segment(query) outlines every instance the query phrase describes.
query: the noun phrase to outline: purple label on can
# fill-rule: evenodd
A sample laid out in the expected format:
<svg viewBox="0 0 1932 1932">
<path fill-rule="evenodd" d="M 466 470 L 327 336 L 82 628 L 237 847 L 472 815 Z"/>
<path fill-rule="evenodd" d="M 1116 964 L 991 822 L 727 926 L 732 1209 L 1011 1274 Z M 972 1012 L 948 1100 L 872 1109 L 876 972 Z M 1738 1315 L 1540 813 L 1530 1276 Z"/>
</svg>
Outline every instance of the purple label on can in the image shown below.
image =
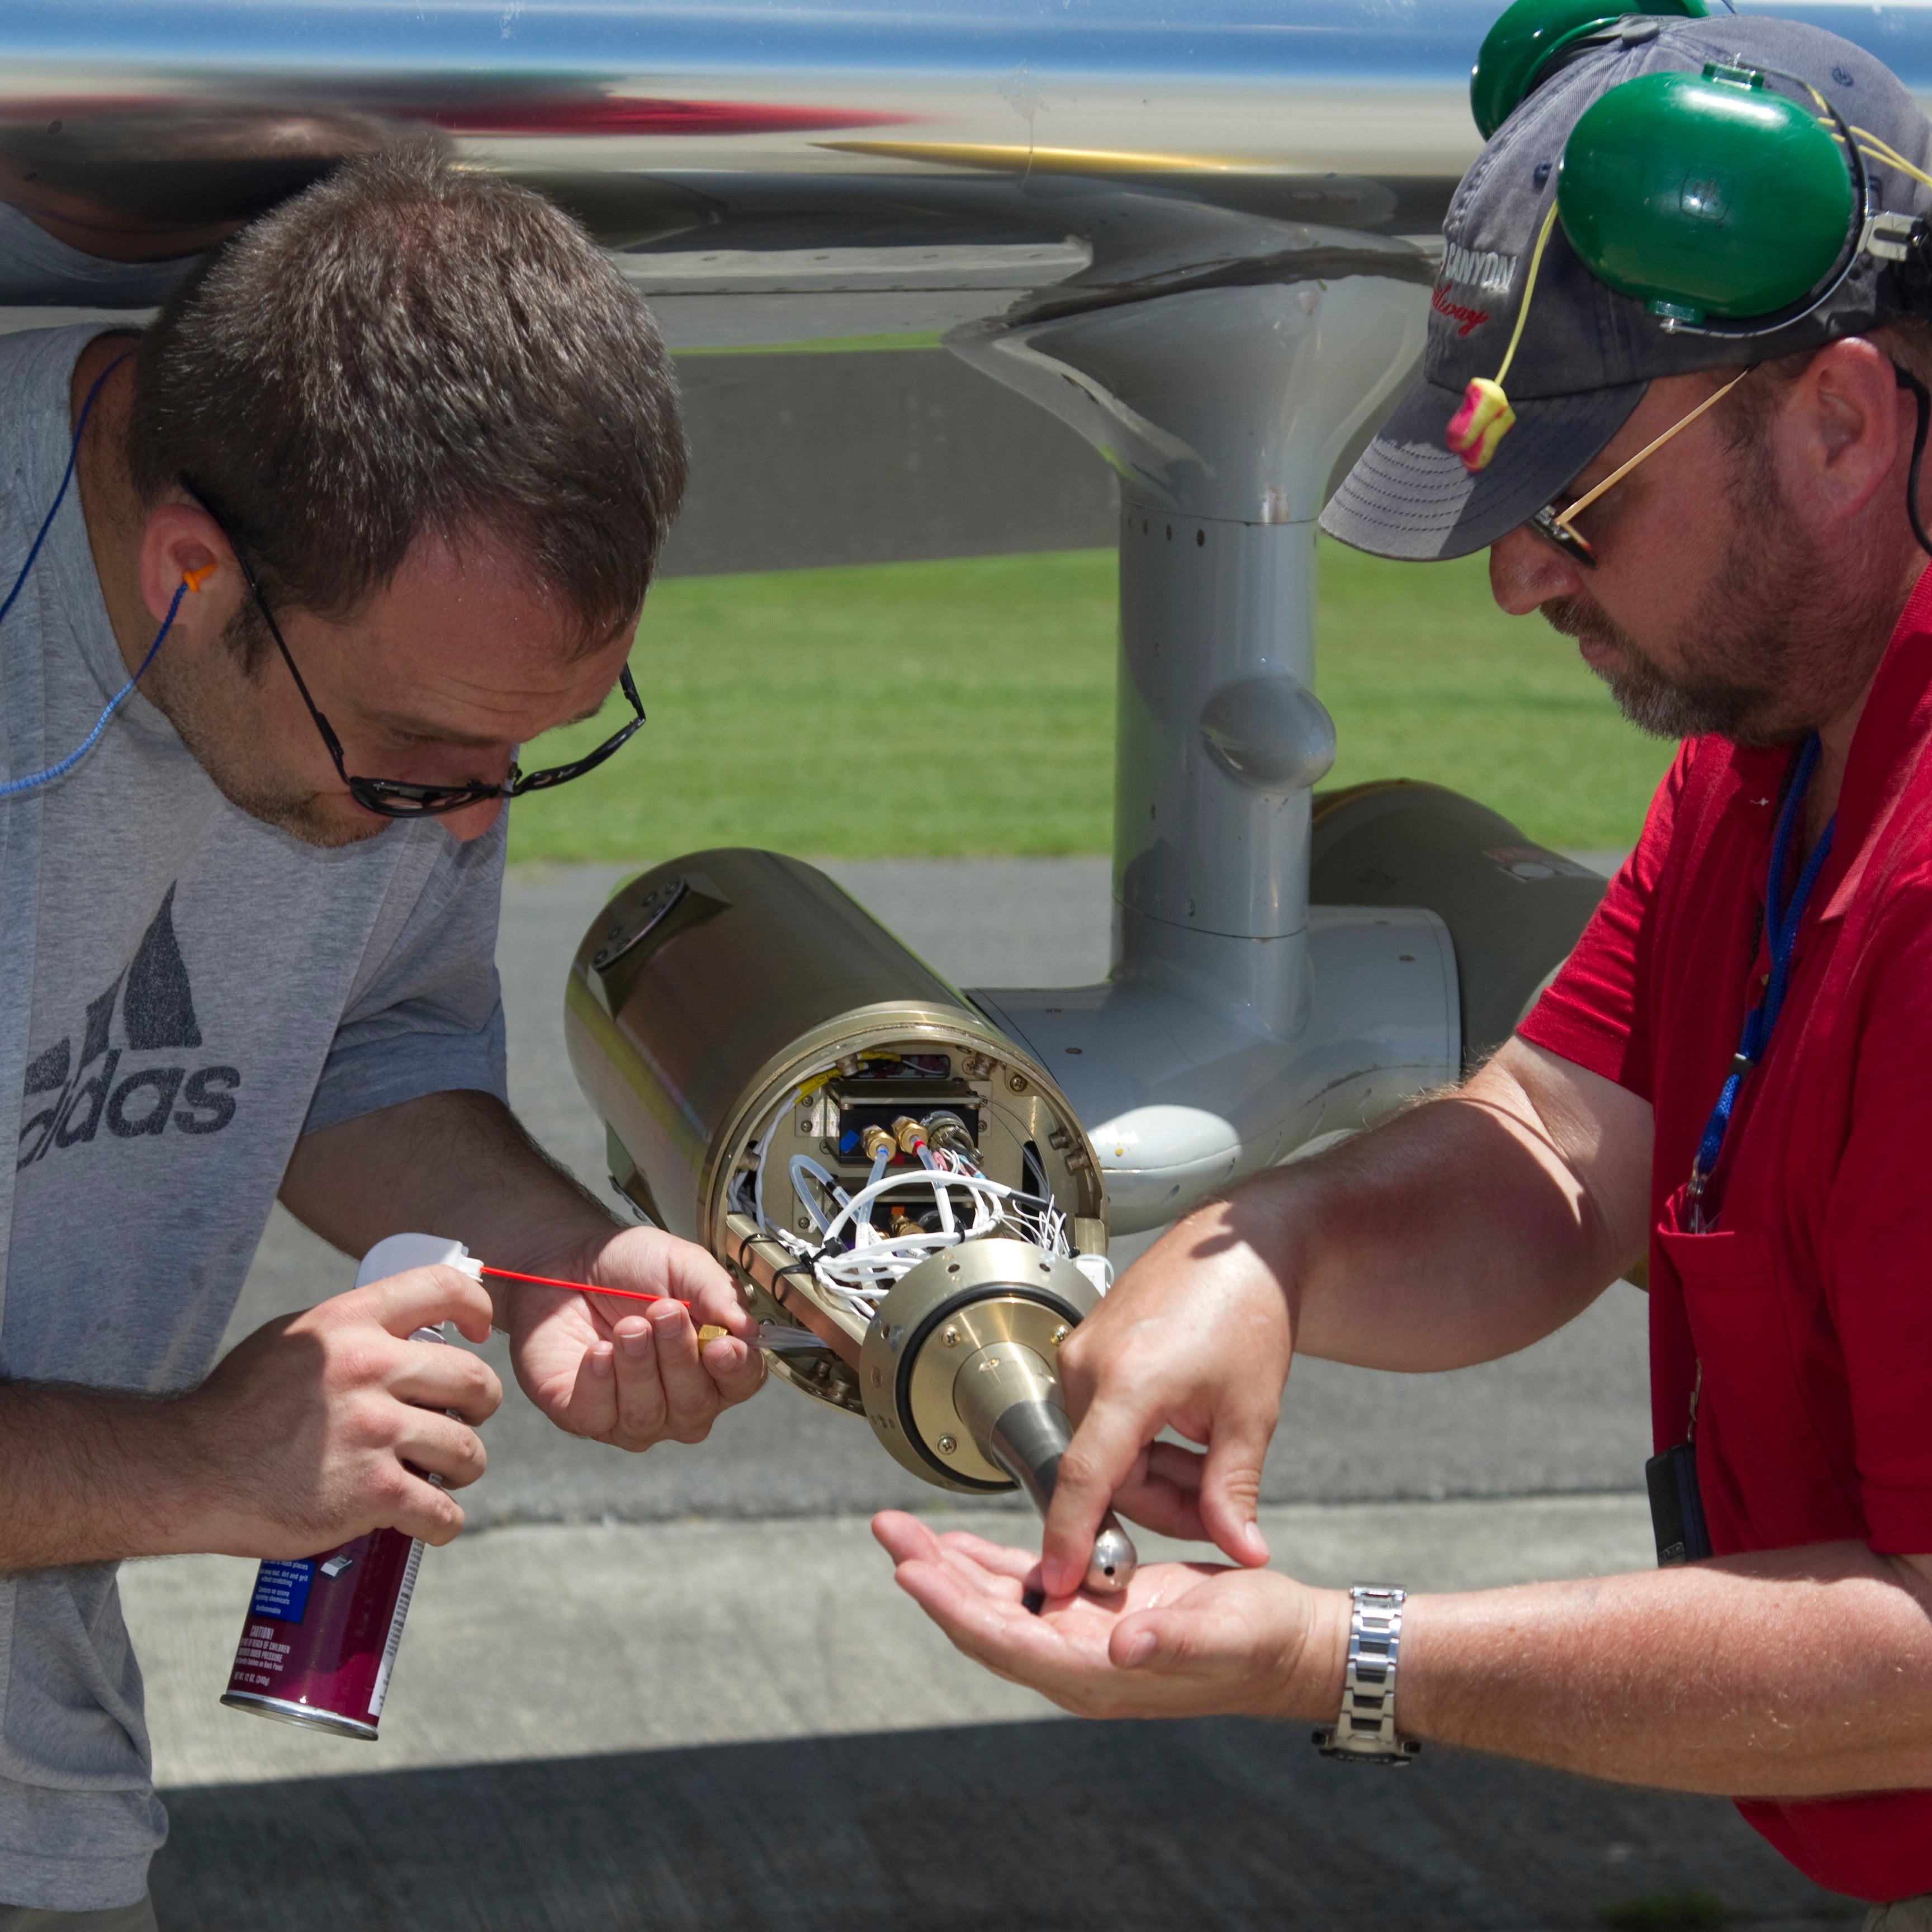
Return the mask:
<svg viewBox="0 0 1932 1932">
<path fill-rule="evenodd" d="M 302 1622 L 314 1579 L 314 1564 L 313 1559 L 266 1560 L 261 1564 L 249 1611 L 250 1616 L 269 1617 L 294 1624 Z"/>
</svg>

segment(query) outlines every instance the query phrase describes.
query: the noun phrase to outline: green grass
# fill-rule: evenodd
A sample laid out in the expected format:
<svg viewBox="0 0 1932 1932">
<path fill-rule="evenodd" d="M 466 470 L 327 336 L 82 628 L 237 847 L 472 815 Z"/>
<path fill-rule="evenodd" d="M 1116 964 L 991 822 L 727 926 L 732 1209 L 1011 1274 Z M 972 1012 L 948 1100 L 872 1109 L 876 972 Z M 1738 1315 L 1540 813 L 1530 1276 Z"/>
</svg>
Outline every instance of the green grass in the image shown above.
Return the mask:
<svg viewBox="0 0 1932 1932">
<path fill-rule="evenodd" d="M 652 719 L 644 734 L 608 766 L 570 788 L 524 801 L 513 814 L 513 859 L 652 861 L 707 845 L 740 842 L 814 855 L 864 856 L 1100 853 L 1110 847 L 1116 570 L 1111 552 L 1078 553 L 667 581 L 653 588 L 632 662 Z M 1632 732 L 1566 642 L 1538 621 L 1504 619 L 1490 603 L 1482 557 L 1438 566 L 1389 565 L 1324 542 L 1316 686 L 1336 716 L 1341 751 L 1330 784 L 1394 775 L 1431 779 L 1482 797 L 1544 842 L 1576 849 L 1631 844 L 1670 748 Z M 613 728 L 616 711 L 531 746 L 526 764 L 554 763 Z"/>
</svg>

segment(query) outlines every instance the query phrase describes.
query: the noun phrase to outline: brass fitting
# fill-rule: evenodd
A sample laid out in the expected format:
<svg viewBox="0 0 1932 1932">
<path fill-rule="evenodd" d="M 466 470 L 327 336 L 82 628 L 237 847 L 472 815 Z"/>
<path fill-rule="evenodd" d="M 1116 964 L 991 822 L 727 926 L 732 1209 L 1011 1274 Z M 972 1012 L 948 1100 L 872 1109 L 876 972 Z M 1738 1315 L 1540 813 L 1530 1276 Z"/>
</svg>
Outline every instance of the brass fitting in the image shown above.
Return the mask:
<svg viewBox="0 0 1932 1932">
<path fill-rule="evenodd" d="M 898 1150 L 893 1134 L 876 1125 L 868 1125 L 862 1131 L 860 1143 L 867 1160 L 874 1159 L 882 1149 Z"/>
<path fill-rule="evenodd" d="M 899 1150 L 909 1156 L 916 1156 L 920 1150 L 928 1144 L 928 1136 L 924 1126 L 909 1116 L 902 1115 L 895 1119 L 892 1124 L 892 1136 Z"/>
</svg>

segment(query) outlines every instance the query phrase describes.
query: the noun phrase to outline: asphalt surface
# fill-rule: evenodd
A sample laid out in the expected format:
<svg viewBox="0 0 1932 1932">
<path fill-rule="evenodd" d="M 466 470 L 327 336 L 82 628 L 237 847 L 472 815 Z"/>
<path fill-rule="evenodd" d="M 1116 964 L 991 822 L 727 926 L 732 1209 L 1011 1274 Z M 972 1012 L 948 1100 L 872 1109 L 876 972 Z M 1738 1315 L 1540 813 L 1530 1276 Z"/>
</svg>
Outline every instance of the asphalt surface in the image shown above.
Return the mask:
<svg viewBox="0 0 1932 1932">
<path fill-rule="evenodd" d="M 1615 1789 L 1468 1755 L 1434 1751 L 1394 1779 L 1326 1765 L 1296 1730 L 1231 1720 L 1160 1725 L 1079 1724 L 955 1655 L 893 1586 L 863 1516 L 886 1503 L 923 1508 L 1022 1546 L 1035 1534 L 1024 1510 L 962 1512 L 900 1473 L 858 1425 L 776 1384 L 696 1446 L 633 1456 L 563 1438 L 513 1392 L 488 1428 L 490 1471 L 466 1497 L 473 1532 L 427 1558 L 380 1744 L 353 1744 L 250 1719 L 218 1706 L 253 1569 L 212 1556 L 129 1567 L 122 1591 L 146 1675 L 158 1774 L 174 1825 L 153 1880 L 165 1931 L 628 1932 L 631 1928 L 989 1932 L 994 1928 L 1510 1928 L 1840 1924 L 1857 1909 L 1798 1879 L 1720 1802 Z M 1568 1331 L 1504 1364 L 1423 1378 L 1299 1364 L 1270 1464 L 1263 1524 L 1279 1564 L 1315 1582 L 1389 1576 L 1420 1589 L 1616 1572 L 1651 1560 L 1640 1474 L 1646 1447 L 1642 1298 L 1620 1286 Z M 1109 884 L 1103 860 L 842 864 L 829 868 L 942 970 L 965 986 L 1077 982 L 1105 970 Z M 539 1140 L 593 1186 L 603 1185 L 601 1130 L 577 1095 L 561 1045 L 560 990 L 566 961 L 620 869 L 527 872 L 508 883 L 500 959 L 510 1014 L 512 1098 Z M 238 1310 L 231 1336 L 347 1285 L 352 1264 L 278 1215 Z"/>
</svg>

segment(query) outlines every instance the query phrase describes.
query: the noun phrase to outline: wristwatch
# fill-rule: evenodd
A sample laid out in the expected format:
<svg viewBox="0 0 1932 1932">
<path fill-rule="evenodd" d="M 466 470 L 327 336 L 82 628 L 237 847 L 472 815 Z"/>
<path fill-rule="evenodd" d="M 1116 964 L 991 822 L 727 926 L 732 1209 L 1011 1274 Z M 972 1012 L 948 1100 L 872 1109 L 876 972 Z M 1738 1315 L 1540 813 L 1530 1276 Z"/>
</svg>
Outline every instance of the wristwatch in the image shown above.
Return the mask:
<svg viewBox="0 0 1932 1932">
<path fill-rule="evenodd" d="M 1395 1696 L 1404 1589 L 1378 1586 L 1358 1586 L 1352 1588 L 1350 1636 L 1341 1709 L 1334 1726 L 1313 1732 L 1313 1740 L 1323 1756 L 1355 1762 L 1399 1766 L 1409 1763 L 1421 1749 L 1419 1743 L 1400 1738 L 1395 1726 Z"/>
</svg>

